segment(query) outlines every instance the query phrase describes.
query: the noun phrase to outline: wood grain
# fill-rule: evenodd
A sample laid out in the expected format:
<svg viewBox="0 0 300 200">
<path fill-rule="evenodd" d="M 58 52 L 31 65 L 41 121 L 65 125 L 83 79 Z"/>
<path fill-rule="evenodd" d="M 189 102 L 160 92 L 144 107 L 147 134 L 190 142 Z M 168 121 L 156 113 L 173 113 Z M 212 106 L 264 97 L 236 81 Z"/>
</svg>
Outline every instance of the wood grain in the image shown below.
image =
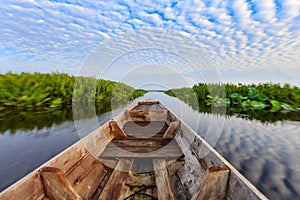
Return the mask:
<svg viewBox="0 0 300 200">
<path fill-rule="evenodd" d="M 144 122 L 157 121 L 166 121 L 168 116 L 168 110 L 162 109 L 164 110 L 133 110 L 127 111 L 128 113 L 129 118 L 127 119 L 130 121 Z"/>
<path fill-rule="evenodd" d="M 110 130 L 112 135 L 113 133 L 114 137 L 115 138 L 126 138 L 127 136 L 127 135 L 118 125 L 116 121 L 110 121 L 109 124 Z"/>
<path fill-rule="evenodd" d="M 131 168 L 133 163 L 133 159 L 120 159 L 115 169 L 109 179 L 100 195 L 99 200 L 106 200 L 110 199 L 115 200 L 119 199 L 121 192 L 121 190 L 123 186 L 128 175 L 129 171 Z"/>
<path fill-rule="evenodd" d="M 74 189 L 81 197 L 83 199 L 90 199 L 93 194 L 96 190 L 100 183 L 103 179 L 107 171 L 100 161 L 99 161 L 90 154 L 90 155 L 77 164 L 77 167 L 73 169 L 73 170 L 67 177 L 67 178 Z"/>
<path fill-rule="evenodd" d="M 169 174 L 166 166 L 167 166 L 166 160 L 164 159 L 153 159 L 153 164 L 155 172 L 155 180 L 157 188 L 157 195 L 159 200 L 175 200 L 174 193 L 173 195 L 173 190 L 171 186 Z"/>
<path fill-rule="evenodd" d="M 164 139 L 169 139 L 174 138 L 175 134 L 177 133 L 179 128 L 179 124 L 180 124 L 178 120 L 174 120 L 176 121 L 172 121 L 169 125 L 168 129 L 166 131 L 163 136 Z"/>
<path fill-rule="evenodd" d="M 67 179 L 64 174 L 60 169 L 51 167 L 43 167 L 43 168 L 39 170 L 40 175 L 41 175 L 46 195 L 49 199 L 54 200 L 59 200 L 63 199 L 68 200 L 81 200 L 81 198 L 74 189 Z"/>
<path fill-rule="evenodd" d="M 40 200 L 44 198 L 45 196 L 42 182 L 37 172 L 25 177 L 25 179 L 23 179 L 8 190 L 5 191 L 0 194 L 0 199 L 3 200 L 12 200 L 16 199 L 29 200 Z"/>
<path fill-rule="evenodd" d="M 107 147 L 104 151 L 100 156 L 100 158 L 110 157 L 129 158 L 176 158 L 181 156 L 182 152 L 180 148 L 172 146 L 167 146 L 159 149 L 155 148 L 148 147 L 150 148 L 138 147 L 121 147 L 123 148 L 115 147 Z"/>
<path fill-rule="evenodd" d="M 227 186 L 230 169 L 225 165 L 222 166 L 214 166 L 209 168 L 206 172 L 206 174 L 204 178 L 204 183 L 201 188 L 198 195 L 197 200 L 222 200 L 225 198 L 226 194 Z"/>
</svg>

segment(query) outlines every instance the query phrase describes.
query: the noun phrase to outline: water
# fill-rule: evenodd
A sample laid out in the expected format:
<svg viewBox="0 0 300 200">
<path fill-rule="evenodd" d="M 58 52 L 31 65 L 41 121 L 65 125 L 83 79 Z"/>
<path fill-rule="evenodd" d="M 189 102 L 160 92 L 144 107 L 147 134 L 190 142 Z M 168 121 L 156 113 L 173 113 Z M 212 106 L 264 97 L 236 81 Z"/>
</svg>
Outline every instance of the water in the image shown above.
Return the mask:
<svg viewBox="0 0 300 200">
<path fill-rule="evenodd" d="M 264 123 L 254 120 L 248 120 L 233 116 L 223 116 L 215 114 L 199 113 L 177 99 L 167 96 L 161 93 L 149 93 L 135 101 L 151 98 L 159 100 L 172 110 L 211 144 L 235 167 L 260 190 L 271 199 L 300 199 L 300 122 L 292 121 L 279 121 L 275 123 Z M 32 115 L 28 111 L 21 114 L 12 113 L 0 116 L 0 191 L 4 189 L 75 142 L 80 139 L 72 117 L 72 110 L 70 108 L 57 111 L 60 112 L 53 115 L 49 112 L 42 112 Z M 105 109 L 99 110 L 97 119 L 100 126 L 125 108 L 121 108 L 110 112 Z M 87 128 L 92 129 L 90 123 L 90 119 L 83 119 L 81 124 L 85 124 Z M 29 118 L 25 113 L 29 113 Z"/>
</svg>

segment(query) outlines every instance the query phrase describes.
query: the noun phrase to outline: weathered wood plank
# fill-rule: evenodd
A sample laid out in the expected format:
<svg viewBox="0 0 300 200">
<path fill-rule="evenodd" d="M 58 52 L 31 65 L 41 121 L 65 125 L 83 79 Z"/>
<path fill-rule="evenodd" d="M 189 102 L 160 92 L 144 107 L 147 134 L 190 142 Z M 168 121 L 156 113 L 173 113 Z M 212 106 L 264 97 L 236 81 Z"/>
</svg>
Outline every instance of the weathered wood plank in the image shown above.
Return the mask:
<svg viewBox="0 0 300 200">
<path fill-rule="evenodd" d="M 100 183 L 103 179 L 107 171 L 100 161 L 95 158 L 91 155 L 91 154 L 77 164 L 77 166 L 67 177 L 67 178 L 74 189 L 80 196 L 83 199 L 90 199 L 93 194 L 96 190 Z"/>
<path fill-rule="evenodd" d="M 147 140 L 145 139 L 150 140 L 162 140 L 162 135 L 164 134 L 156 134 L 154 135 L 150 134 L 148 135 L 143 135 L 143 137 L 138 137 L 137 135 L 133 136 L 134 135 L 127 135 L 129 136 L 125 139 L 128 140 L 132 140 L 143 139 Z"/>
<path fill-rule="evenodd" d="M 116 199 L 116 200 L 119 199 L 121 192 L 121 190 L 127 177 L 129 172 L 131 168 L 133 163 L 133 159 L 120 159 L 115 169 L 109 179 L 100 195 L 99 200 Z"/>
<path fill-rule="evenodd" d="M 149 129 L 159 127 L 164 127 L 168 128 L 167 123 L 166 125 L 165 121 L 159 121 L 143 122 L 129 121 L 124 125 L 123 129 L 130 128 L 144 128 Z"/>
<path fill-rule="evenodd" d="M 1 192 L 0 197 L 1 200 L 12 200 L 16 199 L 29 200 L 40 200 L 44 198 L 45 196 L 42 181 L 39 176 L 40 175 L 37 172 L 25 177 L 27 179 L 23 179 L 19 182 L 3 192 Z"/>
<path fill-rule="evenodd" d="M 159 101 L 141 101 L 143 102 L 138 102 L 138 105 L 150 105 L 159 104 Z"/>
<path fill-rule="evenodd" d="M 184 155 L 185 155 L 184 160 L 183 166 L 177 171 L 177 174 L 184 189 L 187 199 L 192 199 L 195 193 L 195 191 L 199 191 L 198 190 L 202 184 L 202 177 L 204 177 L 205 171 L 203 167 L 199 162 L 197 158 L 192 151 L 185 139 L 184 139 L 178 135 L 176 135 L 176 139 L 178 144 L 183 151 Z"/>
<path fill-rule="evenodd" d="M 142 122 L 159 121 L 166 121 L 168 116 L 168 110 L 132 110 L 128 111 L 125 112 L 128 112 L 128 121 L 138 121 Z"/>
<path fill-rule="evenodd" d="M 261 200 L 268 200 L 268 198 L 266 197 L 257 190 L 253 185 L 249 183 L 249 181 L 237 173 L 232 173 L 232 171 L 231 171 L 229 179 L 228 187 L 227 192 L 226 199 L 230 200 L 241 199 Z M 256 191 L 258 192 L 253 192 Z"/>
<path fill-rule="evenodd" d="M 157 195 L 159 200 L 175 200 L 174 193 L 173 195 L 173 190 L 171 186 L 169 174 L 167 168 L 167 164 L 165 159 L 153 159 L 153 164 L 155 172 L 155 180 L 157 188 Z"/>
<path fill-rule="evenodd" d="M 100 158 L 109 157 L 113 157 L 134 158 L 168 158 L 168 157 L 172 158 L 176 158 L 182 156 L 182 152 L 180 148 L 172 146 L 166 146 L 164 147 L 159 149 L 155 149 L 150 147 L 149 148 L 139 147 L 121 147 L 123 148 L 116 147 L 107 147 L 104 152 L 100 155 Z"/>
<path fill-rule="evenodd" d="M 206 174 L 204 178 L 204 183 L 201 188 L 200 187 L 199 193 L 196 199 L 199 200 L 221 200 L 225 199 L 228 180 L 230 169 L 225 165 L 221 166 L 214 166 L 209 168 L 206 172 Z"/>
<path fill-rule="evenodd" d="M 114 135 L 114 138 L 126 138 L 127 136 L 127 135 L 119 126 L 116 121 L 109 121 L 109 125 L 111 133 Z"/>
<path fill-rule="evenodd" d="M 130 140 L 124 139 L 115 139 L 111 141 L 108 146 L 115 146 L 115 145 L 119 147 L 133 146 L 136 147 L 156 147 L 160 148 L 167 145 L 172 146 L 178 146 L 175 140 L 169 139 L 150 139 L 146 138 L 148 139 L 128 139 Z"/>
<path fill-rule="evenodd" d="M 170 178 L 171 186 L 172 186 L 175 198 L 176 199 L 185 200 L 187 199 L 185 191 L 183 185 L 182 185 L 178 175 L 177 173 L 179 170 L 179 169 L 183 167 L 185 161 L 184 158 L 178 158 L 180 159 L 173 160 L 169 160 L 167 163 L 167 167 Z"/>
<path fill-rule="evenodd" d="M 156 135 L 161 137 L 162 138 L 163 133 L 167 130 L 168 126 L 164 121 L 151 121 L 151 122 L 144 123 L 146 122 L 127 122 L 123 127 L 124 132 L 129 136 L 133 136 L 139 138 L 147 138 L 156 136 Z"/>
<path fill-rule="evenodd" d="M 39 170 L 39 172 L 41 176 L 45 191 L 47 197 L 52 200 L 59 200 L 63 199 L 70 200 L 81 200 L 81 198 L 74 189 L 67 179 L 64 174 L 60 169 L 51 167 L 43 167 L 43 168 Z"/>
<path fill-rule="evenodd" d="M 110 131 L 109 124 L 107 123 L 100 128 L 96 130 L 92 133 L 86 137 L 81 140 L 81 141 L 84 145 L 84 146 L 88 147 L 89 152 L 96 157 L 97 157 L 103 152 L 106 147 L 114 137 L 114 135 L 109 133 L 111 132 Z"/>
<path fill-rule="evenodd" d="M 68 173 L 69 170 L 81 159 L 87 154 L 87 151 L 81 142 L 79 142 L 69 148 L 58 156 L 57 156 L 51 160 L 47 164 L 47 166 L 58 168 L 64 173 Z"/>
<path fill-rule="evenodd" d="M 166 131 L 163 136 L 164 139 L 169 138 L 169 139 L 174 138 L 175 135 L 178 131 L 180 123 L 179 120 L 176 120 L 172 121 L 169 125 L 168 129 Z"/>
</svg>

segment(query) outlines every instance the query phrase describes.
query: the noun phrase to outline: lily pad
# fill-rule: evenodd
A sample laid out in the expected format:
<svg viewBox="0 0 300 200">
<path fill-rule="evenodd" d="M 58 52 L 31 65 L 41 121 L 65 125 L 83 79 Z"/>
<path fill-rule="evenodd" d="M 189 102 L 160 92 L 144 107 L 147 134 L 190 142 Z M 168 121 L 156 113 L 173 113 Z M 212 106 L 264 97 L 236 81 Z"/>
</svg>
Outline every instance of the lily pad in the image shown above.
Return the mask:
<svg viewBox="0 0 300 200">
<path fill-rule="evenodd" d="M 258 95 L 255 88 L 251 87 L 249 88 L 248 89 L 248 97 L 251 99 L 256 99 L 254 98 L 258 97 Z"/>
<path fill-rule="evenodd" d="M 249 100 L 244 101 L 242 103 L 242 107 L 244 108 L 251 107 L 251 101 Z"/>
<path fill-rule="evenodd" d="M 265 95 L 259 95 L 259 97 L 258 97 L 260 101 L 264 101 L 268 100 L 268 97 Z"/>
<path fill-rule="evenodd" d="M 284 103 L 280 106 L 282 107 L 284 111 L 295 111 L 293 110 L 295 109 L 288 104 Z"/>
<path fill-rule="evenodd" d="M 281 103 L 275 100 L 271 100 L 270 102 L 273 108 L 280 108 L 281 104 Z"/>
<path fill-rule="evenodd" d="M 229 97 L 234 99 L 238 97 L 240 95 L 238 93 L 234 93 L 230 95 L 231 96 Z"/>
<path fill-rule="evenodd" d="M 266 103 L 256 101 L 252 101 L 251 103 L 251 107 L 252 106 L 254 110 L 262 110 L 268 106 L 265 104 Z"/>
</svg>

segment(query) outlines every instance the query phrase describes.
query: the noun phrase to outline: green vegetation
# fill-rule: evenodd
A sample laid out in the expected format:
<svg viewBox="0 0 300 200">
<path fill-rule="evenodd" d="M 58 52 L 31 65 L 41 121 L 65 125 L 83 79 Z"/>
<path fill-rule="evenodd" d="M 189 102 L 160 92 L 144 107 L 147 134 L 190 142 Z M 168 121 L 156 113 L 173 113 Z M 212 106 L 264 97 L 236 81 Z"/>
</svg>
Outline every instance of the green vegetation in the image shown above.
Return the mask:
<svg viewBox="0 0 300 200">
<path fill-rule="evenodd" d="M 201 83 L 190 88 L 175 89 L 167 91 L 166 94 L 176 97 L 190 105 L 194 108 L 202 112 L 211 112 L 211 108 L 227 107 L 226 114 L 233 115 L 246 116 L 251 119 L 255 118 L 264 121 L 267 117 L 272 115 L 276 120 L 289 119 L 300 121 L 299 110 L 300 112 L 300 90 L 298 87 L 287 84 L 283 85 L 275 84 L 243 85 L 241 84 L 237 85 L 229 84 L 205 84 Z"/>
<path fill-rule="evenodd" d="M 31 74 L 27 73 L 15 74 L 10 72 L 5 74 L 0 74 L 0 111 L 8 107 L 49 107 L 54 108 L 69 105 L 77 102 L 89 102 L 94 101 L 97 103 L 104 103 L 112 101 L 118 102 L 128 100 L 132 100 L 147 93 L 143 90 L 137 90 L 125 84 L 106 80 L 99 80 L 89 77 L 76 77 L 61 73 L 44 74 L 38 73 Z"/>
</svg>

